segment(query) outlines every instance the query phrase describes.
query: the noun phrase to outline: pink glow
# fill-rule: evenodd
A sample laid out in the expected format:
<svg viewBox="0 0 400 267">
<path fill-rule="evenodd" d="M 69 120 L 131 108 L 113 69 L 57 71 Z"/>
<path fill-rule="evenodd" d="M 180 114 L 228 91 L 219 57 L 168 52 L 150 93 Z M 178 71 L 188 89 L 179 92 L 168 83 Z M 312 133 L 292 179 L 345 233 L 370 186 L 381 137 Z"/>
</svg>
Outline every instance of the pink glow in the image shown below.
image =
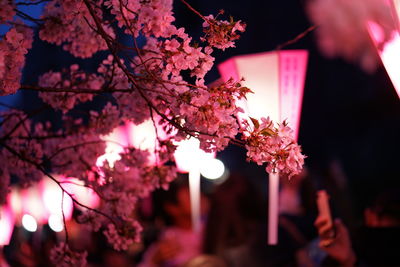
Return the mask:
<svg viewBox="0 0 400 267">
<path fill-rule="evenodd" d="M 156 154 L 154 152 L 158 147 L 157 137 L 163 141 L 169 137 L 162 128 L 158 126 L 160 118 L 155 117 L 154 121 L 148 120 L 139 125 L 128 122 L 123 126 L 117 128 L 109 135 L 103 138 L 107 143 L 106 153 L 97 160 L 97 165 L 101 167 L 106 159 L 111 165 L 120 158 L 119 153 L 121 153 L 126 146 L 132 146 L 142 150 L 146 150 L 150 152 L 149 160 L 150 164 L 157 164 Z M 194 230 L 198 232 L 200 224 L 200 175 L 199 171 L 202 166 L 210 157 L 213 158 L 215 154 L 206 153 L 199 148 L 199 140 L 191 139 L 177 143 L 178 147 L 174 154 L 175 159 L 178 171 L 183 172 L 189 172 L 190 198 L 192 210 L 192 217 Z"/>
<path fill-rule="evenodd" d="M 247 101 L 241 101 L 236 104 L 242 107 L 247 115 L 258 119 L 262 117 L 270 116 L 272 120 L 279 121 L 279 58 L 277 53 L 258 53 L 254 54 L 236 56 L 228 60 L 229 64 L 225 62 L 219 65 L 218 67 L 223 80 L 225 81 L 231 77 L 238 81 L 242 76 L 245 80 L 241 83 L 245 86 L 249 87 L 255 94 L 247 94 Z"/>
<path fill-rule="evenodd" d="M 148 150 L 150 153 L 149 161 L 151 165 L 156 164 L 156 156 L 154 153 L 154 149 L 158 146 L 157 137 L 163 140 L 168 139 L 168 134 L 165 133 L 161 126 L 158 126 L 159 118 L 155 115 L 155 123 L 157 126 L 157 133 L 152 120 L 148 120 L 138 125 L 136 125 L 131 122 L 125 122 L 125 125 L 115 128 L 112 133 L 101 138 L 106 141 L 106 149 L 105 154 L 98 158 L 97 162 L 97 166 L 102 166 L 106 159 L 112 167 L 114 162 L 120 159 L 119 154 L 123 151 L 125 147 L 131 146 L 143 150 Z"/>
<path fill-rule="evenodd" d="M 285 50 L 277 52 L 270 52 L 236 56 L 220 64 L 218 68 L 223 81 L 227 81 L 231 77 L 237 80 L 242 77 L 246 80 L 242 83 L 251 89 L 255 93 L 248 95 L 246 103 L 237 103 L 244 109 L 248 116 L 257 118 L 269 116 L 272 119 L 278 122 L 286 119 L 290 126 L 294 131 L 297 139 L 299 129 L 302 99 L 307 65 L 308 53 L 306 50 Z"/>
<path fill-rule="evenodd" d="M 166 136 L 161 128 L 162 127 L 158 127 L 156 132 L 153 122 L 150 120 L 148 120 L 139 125 L 129 124 L 128 133 L 129 143 L 135 147 L 142 150 L 147 150 L 150 152 L 150 156 L 149 160 L 152 165 L 156 163 L 156 156 L 153 150 L 158 147 L 157 136 L 157 132 L 160 139 L 164 139 Z"/>
<path fill-rule="evenodd" d="M 176 163 L 177 168 L 179 172 L 186 173 L 190 172 L 192 169 L 196 167 L 200 160 L 200 156 L 198 155 L 202 152 L 201 151 L 199 147 L 199 142 L 197 139 L 191 138 L 191 139 L 180 142 L 174 154 L 174 156 Z"/>
<path fill-rule="evenodd" d="M 168 134 L 166 134 L 162 127 L 158 127 L 159 118 L 155 118 L 155 123 L 157 126 L 157 133 L 152 120 L 148 120 L 139 125 L 128 122 L 123 126 L 118 127 L 110 134 L 102 138 L 107 142 L 106 153 L 100 157 L 97 162 L 97 166 L 102 166 L 104 160 L 108 160 L 112 164 L 120 158 L 119 153 L 121 153 L 126 146 L 132 146 L 142 150 L 146 150 L 150 152 L 150 164 L 156 164 L 156 157 L 153 150 L 158 146 L 157 138 L 157 134 L 160 139 L 164 140 L 168 138 Z M 215 153 L 206 153 L 200 149 L 198 139 L 192 139 L 180 142 L 177 145 L 178 147 L 174 155 L 179 172 L 189 172 L 195 164 L 199 165 L 206 159 L 215 157 Z"/>
<path fill-rule="evenodd" d="M 67 194 L 63 194 L 61 188 L 54 182 L 48 179 L 45 179 L 40 182 L 41 193 L 42 209 L 43 205 L 47 213 L 45 220 L 47 222 L 50 215 L 53 214 L 57 214 L 61 215 L 63 212 L 67 220 L 71 220 L 73 209 L 73 203 L 71 198 Z M 34 214 L 30 213 L 32 215 L 37 218 Z M 44 221 L 39 221 L 42 223 Z M 62 211 L 61 209 L 62 206 Z"/>
<path fill-rule="evenodd" d="M 101 137 L 105 142 L 106 140 L 106 145 L 105 154 L 101 156 L 97 159 L 96 165 L 99 166 L 103 166 L 104 162 L 107 161 L 112 167 L 115 162 L 116 161 L 120 159 L 120 155 L 119 155 L 123 150 L 124 146 L 127 146 L 127 140 L 125 136 L 125 129 L 122 127 L 116 127 L 109 135 Z"/>
<path fill-rule="evenodd" d="M 204 164 L 207 164 L 209 158 L 215 158 L 215 153 L 207 153 L 199 148 L 199 142 L 196 138 L 191 138 L 191 139 L 179 142 L 178 146 L 174 154 L 175 159 L 178 170 L 183 173 L 187 173 L 194 169 L 198 170 L 202 168 Z"/>
<path fill-rule="evenodd" d="M 84 182 L 75 178 L 63 178 L 62 180 L 61 178 L 62 185 L 67 192 L 73 195 L 75 199 L 79 201 L 82 204 L 91 208 L 97 208 L 100 203 L 100 199 L 98 195 L 91 189 L 84 186 Z"/>
<path fill-rule="evenodd" d="M 20 190 L 22 202 L 22 214 L 28 214 L 34 217 L 38 222 L 42 224 L 46 223 L 48 218 L 49 214 L 45 207 L 44 208 L 44 203 L 42 202 L 41 195 L 37 186 L 34 186 L 27 189 Z"/>
<path fill-rule="evenodd" d="M 235 57 L 232 58 L 218 65 L 218 69 L 221 75 L 222 80 L 225 81 L 230 80 L 228 79 L 232 78 L 235 80 L 240 80 L 239 74 L 237 69 L 236 64 Z"/>
<path fill-rule="evenodd" d="M 10 193 L 8 194 L 7 199 L 14 217 L 17 222 L 20 221 L 22 214 L 22 201 L 21 194 L 19 190 L 15 188 L 12 188 Z"/>
<path fill-rule="evenodd" d="M 8 206 L 4 206 L 0 208 L 0 246 L 8 245 L 10 242 L 15 223 L 13 213 L 10 207 Z"/>
<path fill-rule="evenodd" d="M 370 33 L 372 39 L 377 49 L 378 53 L 387 72 L 398 95 L 400 98 L 400 37 L 399 32 L 393 33 L 392 39 L 384 44 L 382 44 L 382 29 L 378 25 L 373 23 L 368 23 L 368 29 Z"/>
</svg>

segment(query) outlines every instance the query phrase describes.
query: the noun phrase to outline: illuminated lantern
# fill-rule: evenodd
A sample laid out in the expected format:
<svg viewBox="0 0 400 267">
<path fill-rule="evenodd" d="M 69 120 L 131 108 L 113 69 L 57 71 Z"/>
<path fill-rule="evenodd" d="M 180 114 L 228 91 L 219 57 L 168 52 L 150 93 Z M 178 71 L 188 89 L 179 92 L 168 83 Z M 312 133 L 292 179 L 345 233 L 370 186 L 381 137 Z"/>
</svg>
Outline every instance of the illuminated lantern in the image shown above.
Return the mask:
<svg viewBox="0 0 400 267">
<path fill-rule="evenodd" d="M 70 220 L 72 216 L 73 208 L 73 201 L 68 194 L 64 193 L 60 187 L 53 181 L 49 179 L 43 179 L 40 184 L 41 192 L 41 199 L 43 203 L 44 207 L 47 212 L 46 222 L 48 222 L 48 218 L 52 215 L 56 214 L 61 218 L 63 213 L 66 220 Z"/>
<path fill-rule="evenodd" d="M 62 184 L 63 188 L 75 198 L 80 203 L 90 208 L 96 208 L 100 203 L 100 199 L 98 195 L 94 192 L 94 190 L 85 186 L 83 181 L 75 178 L 71 178 L 70 177 L 66 178 L 59 179 Z M 80 209 L 86 209 L 78 205 L 75 206 Z"/>
<path fill-rule="evenodd" d="M 12 211 L 14 218 L 17 223 L 21 220 L 22 216 L 22 199 L 21 195 L 20 190 L 12 186 L 11 191 L 8 195 L 8 202 Z"/>
<path fill-rule="evenodd" d="M 45 207 L 41 197 L 43 193 L 41 192 L 37 186 L 33 186 L 31 187 L 26 189 L 20 190 L 22 202 L 22 219 L 26 215 L 32 216 L 39 224 L 45 224 L 47 221 L 49 215 L 48 211 Z M 61 208 L 61 204 L 57 207 Z"/>
<path fill-rule="evenodd" d="M 156 157 L 154 153 L 157 143 L 157 135 L 162 140 L 166 139 L 168 136 L 161 127 L 157 128 L 157 132 L 156 132 L 153 121 L 149 119 L 138 125 L 136 125 L 131 122 L 125 122 L 125 124 L 116 128 L 109 135 L 101 137 L 106 143 L 106 147 L 105 154 L 99 157 L 97 161 L 97 166 L 101 166 L 106 159 L 110 164 L 112 166 L 114 162 L 120 159 L 119 155 L 124 149 L 126 147 L 132 146 L 138 149 L 146 150 L 150 153 L 149 160 L 151 165 L 156 164 Z M 158 124 L 159 118 L 155 116 L 155 123 Z"/>
<path fill-rule="evenodd" d="M 103 162 L 107 160 L 111 167 L 114 163 L 121 158 L 119 154 L 123 151 L 124 147 L 128 145 L 127 140 L 125 133 L 126 129 L 122 126 L 119 127 L 115 128 L 111 133 L 105 136 L 102 136 L 102 140 L 106 141 L 106 146 L 105 153 L 97 159 L 96 165 L 100 167 L 101 166 L 105 163 Z"/>
<path fill-rule="evenodd" d="M 13 213 L 11 209 L 8 205 L 4 205 L 6 206 L 0 207 L 0 246 L 8 245 L 10 242 L 12 234 L 14 227 L 14 218 Z"/>
<path fill-rule="evenodd" d="M 298 136 L 302 100 L 308 56 L 307 50 L 282 50 L 280 51 L 260 53 L 236 56 L 222 63 L 218 66 L 222 80 L 226 81 L 232 78 L 238 81 L 242 78 L 244 78 L 242 85 L 251 89 L 255 94 L 247 94 L 247 100 L 236 103 L 244 109 L 246 115 L 258 119 L 269 116 L 273 121 L 278 122 L 287 121 L 289 125 L 294 131 L 296 140 Z M 278 212 L 279 174 L 269 174 L 269 203 L 268 244 L 272 245 L 277 244 Z"/>
<path fill-rule="evenodd" d="M 399 97 L 400 97 L 400 26 L 399 22 L 400 14 L 400 0 L 391 0 L 389 1 L 393 17 L 393 22 L 396 26 L 397 31 L 393 32 L 390 41 L 385 42 L 384 38 L 384 34 L 383 30 L 380 25 L 370 22 L 369 22 L 367 26 L 372 40 L 377 49 L 378 53 L 385 68 Z"/>
</svg>

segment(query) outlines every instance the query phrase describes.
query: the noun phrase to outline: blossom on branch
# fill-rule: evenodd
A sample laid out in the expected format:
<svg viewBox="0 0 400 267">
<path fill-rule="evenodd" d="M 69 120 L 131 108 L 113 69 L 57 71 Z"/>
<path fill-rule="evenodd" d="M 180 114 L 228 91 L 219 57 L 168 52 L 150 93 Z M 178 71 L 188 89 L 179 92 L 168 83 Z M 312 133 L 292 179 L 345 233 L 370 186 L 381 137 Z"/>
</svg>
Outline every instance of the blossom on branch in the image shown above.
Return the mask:
<svg viewBox="0 0 400 267">
<path fill-rule="evenodd" d="M 15 15 L 16 14 L 15 9 L 15 4 L 13 0 L 0 0 L 0 6 L 2 7 L 0 10 L 0 23 L 4 23 L 12 19 Z"/>
<path fill-rule="evenodd" d="M 76 64 L 70 66 L 70 70 L 64 70 L 63 73 L 50 71 L 51 72 L 46 73 L 39 77 L 39 86 L 44 88 L 57 89 L 68 88 L 73 92 L 65 92 L 61 90 L 57 92 L 57 90 L 49 92 L 40 92 L 39 97 L 46 103 L 53 107 L 54 109 L 63 111 L 65 113 L 73 108 L 76 104 L 89 101 L 93 99 L 93 94 L 78 94 L 80 88 L 84 89 L 99 90 L 102 86 L 104 82 L 103 78 L 101 76 L 94 74 L 87 74 L 82 71 L 79 71 L 79 66 Z M 76 89 L 77 92 L 75 93 L 73 89 Z"/>
<path fill-rule="evenodd" d="M 210 15 L 204 18 L 206 19 L 203 25 L 203 29 L 205 33 L 205 37 L 202 37 L 202 41 L 206 41 L 213 47 L 223 50 L 230 47 L 235 47 L 234 41 L 240 37 L 239 32 L 245 32 L 246 24 L 240 21 L 234 21 L 231 16 L 230 21 L 224 21 L 218 20 L 212 15 Z"/>
<path fill-rule="evenodd" d="M 20 87 L 21 71 L 25 64 L 25 56 L 28 52 L 32 45 L 33 34 L 32 30 L 24 26 L 17 26 L 10 29 L 2 40 L 0 40 L 0 95 L 6 95 L 15 93 Z"/>
<path fill-rule="evenodd" d="M 268 173 L 279 172 L 288 174 L 289 177 L 300 173 L 303 165 L 305 156 L 301 154 L 301 148 L 294 142 L 293 135 L 294 137 L 293 130 L 289 128 L 285 121 L 277 127 L 275 127 L 273 122 L 268 118 L 261 118 L 261 124 L 258 120 L 251 118 L 253 125 L 252 127 L 249 122 L 245 121 L 242 123 L 245 125 L 243 138 L 246 142 L 247 154 L 248 158 L 260 165 L 268 161 L 268 165 L 266 169 Z"/>
<path fill-rule="evenodd" d="M 63 44 L 63 48 L 68 51 L 76 57 L 87 58 L 91 57 L 96 52 L 107 49 L 105 40 L 93 30 L 94 26 L 93 18 L 91 17 L 87 8 L 83 1 L 79 0 L 53 0 L 46 4 L 42 18 L 45 18 L 45 22 L 39 34 L 41 39 L 59 45 Z M 104 29 L 106 30 L 110 37 L 115 37 L 111 27 L 109 26 L 107 21 L 104 21 Z M 100 6 L 93 5 L 97 16 L 102 20 L 103 15 Z"/>
<path fill-rule="evenodd" d="M 57 266 L 64 267 L 68 267 L 72 266 L 83 267 L 87 265 L 86 256 L 87 258 L 87 252 L 83 252 L 81 253 L 74 251 L 71 250 L 68 244 L 61 242 L 63 243 L 60 243 L 50 251 L 50 258 L 53 263 Z"/>
</svg>

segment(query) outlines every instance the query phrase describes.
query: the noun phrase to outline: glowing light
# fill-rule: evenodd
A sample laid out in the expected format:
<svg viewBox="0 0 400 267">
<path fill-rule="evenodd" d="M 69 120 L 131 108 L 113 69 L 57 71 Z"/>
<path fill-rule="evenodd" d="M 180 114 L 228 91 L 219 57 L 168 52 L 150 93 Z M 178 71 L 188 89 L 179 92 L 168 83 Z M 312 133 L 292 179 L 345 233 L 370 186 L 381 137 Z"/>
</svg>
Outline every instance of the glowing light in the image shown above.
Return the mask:
<svg viewBox="0 0 400 267">
<path fill-rule="evenodd" d="M 63 207 L 63 211 L 66 218 L 69 219 L 72 217 L 73 205 L 72 199 L 65 193 L 63 194 L 61 188 L 57 184 L 52 181 L 48 180 L 42 180 L 42 184 L 41 184 L 43 188 L 42 193 L 42 200 L 44 204 L 45 208 L 49 214 L 62 214 L 61 206 Z M 64 199 L 62 196 L 64 195 Z M 46 217 L 46 221 L 48 220 Z"/>
<path fill-rule="evenodd" d="M 195 232 L 199 232 L 201 228 L 200 203 L 200 169 L 203 163 L 206 159 L 215 157 L 213 153 L 207 153 L 200 149 L 199 146 L 200 143 L 198 139 L 194 138 L 189 139 L 184 141 L 179 142 L 178 146 L 174 154 L 176 165 L 179 171 L 184 172 L 189 172 L 189 181 L 190 197 L 192 216 L 193 229 Z"/>
<path fill-rule="evenodd" d="M 200 150 L 199 146 L 199 142 L 198 139 L 194 138 L 190 138 L 190 139 L 179 142 L 177 149 L 175 151 L 174 156 L 178 170 L 185 173 L 190 172 L 194 167 L 198 165 L 201 155 L 199 154 L 205 153 L 204 151 Z"/>
<path fill-rule="evenodd" d="M 139 125 L 135 125 L 131 123 L 127 125 L 128 142 L 135 147 L 142 150 L 146 150 L 150 152 L 150 156 L 149 159 L 151 165 L 156 164 L 156 156 L 154 153 L 155 148 L 159 147 L 159 144 L 157 138 L 161 140 L 166 140 L 169 136 L 160 125 L 159 123 L 161 119 L 158 115 L 153 115 L 154 122 L 150 119 L 145 121 Z"/>
<path fill-rule="evenodd" d="M 130 122 L 126 122 L 123 126 L 118 127 L 110 134 L 101 138 L 106 142 L 106 147 L 105 154 L 99 157 L 97 161 L 97 166 L 102 166 L 106 159 L 112 167 L 115 162 L 121 158 L 119 154 L 123 151 L 124 147 L 128 147 L 131 146 L 143 150 L 150 151 L 149 162 L 152 166 L 156 161 L 156 156 L 153 152 L 158 145 L 157 135 L 160 140 L 165 140 L 168 136 L 159 124 L 160 118 L 154 115 L 154 121 L 149 119 L 138 125 L 136 125 Z M 157 132 L 155 129 L 154 125 L 157 125 Z"/>
<path fill-rule="evenodd" d="M 127 144 L 123 141 L 127 139 L 124 136 L 123 127 L 116 127 L 109 135 L 105 136 L 102 137 L 102 140 L 106 141 L 106 145 L 105 154 L 101 156 L 97 159 L 96 165 L 99 166 L 103 166 L 104 162 L 107 161 L 111 167 L 113 167 L 115 162 L 121 158 L 119 154 L 123 151 L 123 147 L 127 145 Z"/>
<path fill-rule="evenodd" d="M 133 146 L 142 150 L 154 150 L 155 145 L 157 136 L 154 127 L 152 120 L 148 120 L 139 125 L 130 124 L 129 127 L 129 140 L 130 142 Z"/>
<path fill-rule="evenodd" d="M 37 229 L 37 223 L 36 219 L 32 216 L 28 214 L 24 214 L 22 218 L 22 225 L 27 231 L 31 232 L 35 232 Z"/>
<path fill-rule="evenodd" d="M 14 226 L 14 218 L 12 212 L 12 210 L 7 206 L 3 206 L 0 210 L 0 246 L 8 245 L 10 242 Z"/>
<path fill-rule="evenodd" d="M 74 196 L 74 198 L 80 202 L 82 204 L 91 208 L 95 208 L 99 205 L 100 201 L 100 199 L 98 195 L 90 188 L 84 186 L 84 182 L 78 179 L 74 178 L 64 178 L 60 180 L 64 189 L 69 193 Z M 78 208 L 83 208 L 78 205 L 75 206 Z"/>
<path fill-rule="evenodd" d="M 46 223 L 48 218 L 48 213 L 45 207 L 41 197 L 41 193 L 38 186 L 34 186 L 27 189 L 25 189 L 21 191 L 22 201 L 22 213 L 25 214 L 31 214 L 32 217 L 33 215 L 36 221 L 37 219 L 39 223 Z"/>
<path fill-rule="evenodd" d="M 200 170 L 201 175 L 206 178 L 212 180 L 218 179 L 222 177 L 225 171 L 225 167 L 222 161 L 218 159 L 212 158 L 208 158 L 203 161 Z"/>
<path fill-rule="evenodd" d="M 64 228 L 62 216 L 61 216 L 58 214 L 52 214 L 49 216 L 48 223 L 49 227 L 55 232 L 59 232 L 63 231 Z"/>
<path fill-rule="evenodd" d="M 399 32 L 394 32 L 391 40 L 383 44 L 383 31 L 380 26 L 374 23 L 370 22 L 368 24 L 368 28 L 371 37 L 376 47 L 377 47 L 378 53 L 386 70 L 399 97 L 400 97 L 400 37 Z"/>
<path fill-rule="evenodd" d="M 20 220 L 22 212 L 22 201 L 20 193 L 18 189 L 14 188 L 12 188 L 11 191 L 8 196 L 8 202 L 10 205 L 12 212 L 13 213 L 16 220 Z"/>
</svg>

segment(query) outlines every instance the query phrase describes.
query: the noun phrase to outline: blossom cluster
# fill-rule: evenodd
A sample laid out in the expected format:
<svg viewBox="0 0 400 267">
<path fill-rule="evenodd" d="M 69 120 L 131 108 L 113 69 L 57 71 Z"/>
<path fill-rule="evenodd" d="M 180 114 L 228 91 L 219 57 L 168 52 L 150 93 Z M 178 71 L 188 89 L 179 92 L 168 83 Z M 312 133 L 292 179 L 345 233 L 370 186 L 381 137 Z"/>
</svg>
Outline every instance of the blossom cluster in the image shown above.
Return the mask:
<svg viewBox="0 0 400 267">
<path fill-rule="evenodd" d="M 251 123 L 238 120 L 242 111 L 235 102 L 245 98 L 250 89 L 233 80 L 214 86 L 206 86 L 206 75 L 214 63 L 213 53 L 215 49 L 224 50 L 233 46 L 246 25 L 240 21 L 221 20 L 216 16 L 199 17 L 204 20 L 203 29 L 205 34 L 200 41 L 204 41 L 204 47 L 186 33 L 184 28 L 178 28 L 173 24 L 172 0 L 50 0 L 45 2 L 44 12 L 41 17 L 33 20 L 39 25 L 39 36 L 42 40 L 61 46 L 75 57 L 89 58 L 99 51 L 106 50 L 107 54 L 98 65 L 97 71 L 87 72 L 76 64 L 60 71 L 50 70 L 40 76 L 37 85 L 29 85 L 26 89 L 36 90 L 46 108 L 62 112 L 62 125 L 53 125 L 48 122 L 34 122 L 37 111 L 24 113 L 15 109 L 1 113 L 0 140 L 0 160 L 7 163 L 0 167 L 0 193 L 6 194 L 11 176 L 15 176 L 24 185 L 46 176 L 62 186 L 51 173 L 80 179 L 86 187 L 90 188 L 101 198 L 101 205 L 95 209 L 86 206 L 71 196 L 75 206 L 81 206 L 84 210 L 77 221 L 90 227 L 92 231 L 101 231 L 116 250 L 127 250 L 132 243 L 140 240 L 141 227 L 135 216 L 136 202 L 158 188 L 168 189 L 168 184 L 177 177 L 173 154 L 177 142 L 192 137 L 198 138 L 202 149 L 209 152 L 221 151 L 231 142 L 240 143 L 248 149 L 248 158 L 260 164 L 268 163 L 267 172 L 281 171 L 291 175 L 299 172 L 304 158 L 299 147 L 293 139 L 289 127 L 284 123 L 275 128 L 269 119 Z M 10 29 L 0 43 L 0 94 L 14 94 L 20 87 L 21 71 L 32 42 L 32 30 L 21 22 L 16 23 L 15 14 L 6 15 L 4 10 L 16 10 L 14 2 L 0 0 L 0 21 L 9 21 Z M 113 141 L 120 148 L 118 160 L 98 161 L 105 152 L 106 144 L 105 137 L 118 127 L 131 122 L 137 125 L 147 120 L 152 121 L 158 134 L 154 150 L 150 151 Z M 61 243 L 51 253 L 52 262 L 62 266 L 85 264 L 85 253 L 74 252 L 67 243 Z M 116 35 L 117 31 L 129 35 L 129 43 L 120 43 Z M 80 110 L 80 104 L 87 102 L 93 104 L 93 110 Z M 145 37 L 145 45 L 138 46 L 137 39 Z M 96 101 L 100 95 L 106 102 Z M 244 137 L 240 140 L 236 139 L 238 134 Z"/>
<path fill-rule="evenodd" d="M 268 173 L 279 172 L 288 174 L 289 177 L 300 173 L 303 165 L 305 156 L 301 154 L 301 148 L 294 142 L 293 135 L 294 137 L 293 131 L 287 125 L 285 121 L 276 128 L 274 124 L 269 118 L 261 118 L 261 123 L 257 120 L 252 118 L 251 123 L 246 120 L 243 124 L 244 126 L 242 139 L 246 140 L 247 157 L 261 166 L 264 162 L 268 162 L 266 169 Z"/>
<path fill-rule="evenodd" d="M 231 17 L 230 21 L 223 20 L 225 21 L 215 19 L 212 14 L 205 18 L 205 22 L 203 23 L 203 27 L 205 35 L 201 40 L 206 41 L 210 44 L 210 46 L 224 50 L 230 47 L 235 47 L 234 40 L 239 39 L 240 35 L 237 33 L 245 31 L 246 24 L 240 21 L 234 21 Z"/>
<path fill-rule="evenodd" d="M 68 51 L 76 57 L 87 58 L 91 57 L 96 52 L 107 49 L 106 43 L 93 29 L 95 23 L 90 15 L 89 11 L 83 1 L 79 0 L 53 0 L 46 4 L 42 18 L 45 18 L 45 22 L 39 34 L 40 38 L 43 40 L 59 45 L 63 44 L 63 48 Z M 110 28 L 105 20 L 104 24 L 105 24 L 104 28 L 110 36 L 115 37 L 111 27 Z M 102 17 L 101 8 L 93 5 L 98 16 Z M 103 1 L 97 1 L 100 3 Z"/>
<path fill-rule="evenodd" d="M 146 36 L 165 37 L 170 37 L 171 33 L 176 30 L 175 26 L 171 24 L 175 19 L 172 12 L 172 0 L 135 1 L 123 0 L 106 0 L 105 5 L 110 8 L 112 14 L 114 14 L 119 26 L 125 28 L 125 32 L 134 36 L 134 37 L 138 37 L 140 33 Z"/>
<path fill-rule="evenodd" d="M 26 27 L 22 26 L 18 26 L 11 29 L 6 33 L 5 37 L 0 42 L 0 95 L 6 95 L 15 93 L 20 87 L 21 71 L 25 64 L 25 56 L 28 52 L 32 45 L 33 34 L 32 30 Z"/>
<path fill-rule="evenodd" d="M 28 185 L 33 182 L 38 181 L 42 178 L 42 174 L 34 164 L 41 164 L 43 155 L 43 147 L 37 139 L 32 138 L 31 128 L 32 124 L 27 115 L 20 111 L 14 110 L 12 111 L 4 111 L 0 113 L 0 116 L 2 120 L 2 126 L 0 130 L 0 137 L 3 141 L 2 146 L 8 148 L 0 150 L 0 159 L 3 164 L 1 174 L 2 185 L 7 186 L 9 185 L 6 183 L 10 181 L 10 175 L 13 175 L 19 178 L 21 185 Z M 33 134 L 40 131 L 40 126 L 37 126 Z M 20 159 L 22 155 L 23 160 Z M 6 190 L 4 187 L 2 190 Z"/>
<path fill-rule="evenodd" d="M 196 90 L 188 90 L 178 95 L 183 101 L 176 106 L 172 106 L 171 109 L 183 123 L 186 129 L 197 132 L 195 136 L 200 140 L 200 147 L 204 150 L 210 152 L 219 151 L 224 149 L 228 145 L 229 141 L 235 138 L 239 131 L 239 125 L 237 120 L 239 112 L 243 112 L 243 110 L 235 105 L 235 101 L 244 97 L 246 93 L 251 92 L 248 88 L 240 86 L 240 83 L 235 83 L 231 80 L 221 85 L 209 89 L 208 91 L 204 85 Z M 180 132 L 183 136 L 185 133 Z"/>
<path fill-rule="evenodd" d="M 65 70 L 63 73 L 50 71 L 44 74 L 39 77 L 39 86 L 52 89 L 66 88 L 73 90 L 71 92 L 56 91 L 48 92 L 40 92 L 39 95 L 42 100 L 56 110 L 60 110 L 65 113 L 73 108 L 76 104 L 89 101 L 93 99 L 93 94 L 84 93 L 80 94 L 73 91 L 74 89 L 77 91 L 81 88 L 85 89 L 98 90 L 102 87 L 104 81 L 103 81 L 102 77 L 95 74 L 87 74 L 83 71 L 79 71 L 79 66 L 76 64 L 70 66 L 69 70 Z"/>
<path fill-rule="evenodd" d="M 63 242 L 61 242 L 55 247 L 51 250 L 50 254 L 50 258 L 53 264 L 57 266 L 64 267 L 68 267 L 72 266 L 83 267 L 87 265 L 86 256 L 87 258 L 87 252 L 77 252 L 70 249 L 69 245 Z"/>
<path fill-rule="evenodd" d="M 4 23 L 10 20 L 14 17 L 16 13 L 14 7 L 15 9 L 15 4 L 13 0 L 0 0 L 0 6 L 2 7 L 0 10 L 0 23 Z"/>
<path fill-rule="evenodd" d="M 127 250 L 132 243 L 135 242 L 140 242 L 140 235 L 142 228 L 138 222 L 136 221 L 131 220 L 127 220 L 127 222 L 132 223 L 127 225 L 129 226 L 123 229 L 122 233 L 116 229 L 114 224 L 109 224 L 106 230 L 104 230 L 104 233 L 109 243 L 112 244 L 114 249 L 118 251 L 123 250 Z"/>
</svg>

